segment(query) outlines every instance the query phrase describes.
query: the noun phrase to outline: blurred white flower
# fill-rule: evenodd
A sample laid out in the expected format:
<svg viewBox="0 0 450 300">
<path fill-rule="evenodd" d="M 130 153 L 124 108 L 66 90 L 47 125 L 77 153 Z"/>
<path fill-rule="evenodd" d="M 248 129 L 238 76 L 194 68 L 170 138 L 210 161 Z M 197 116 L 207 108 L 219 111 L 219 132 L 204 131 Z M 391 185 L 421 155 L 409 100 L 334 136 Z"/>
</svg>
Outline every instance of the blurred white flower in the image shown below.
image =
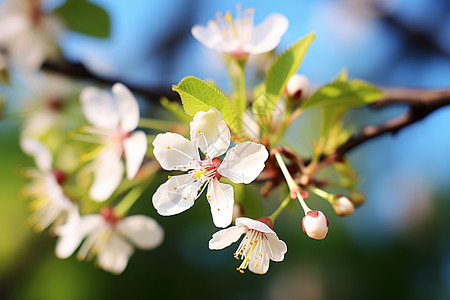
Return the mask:
<svg viewBox="0 0 450 300">
<path fill-rule="evenodd" d="M 253 23 L 254 9 L 250 8 L 242 12 L 240 4 L 237 7 L 237 15 L 235 20 L 233 20 L 230 11 L 226 12 L 224 17 L 218 12 L 215 20 L 210 20 L 207 26 L 195 25 L 191 31 L 194 37 L 204 45 L 217 51 L 227 53 L 239 59 L 245 59 L 248 54 L 260 54 L 274 49 L 279 43 L 282 36 L 286 31 L 289 25 L 287 18 L 280 14 L 273 14 L 267 17 L 264 22 L 255 27 Z"/>
<path fill-rule="evenodd" d="M 291 76 L 287 83 L 286 88 L 286 95 L 291 99 L 299 101 L 306 96 L 308 92 L 309 82 L 308 78 L 304 75 L 296 73 L 295 74 Z"/>
<path fill-rule="evenodd" d="M 23 77 L 24 82 L 14 82 L 15 88 L 19 89 L 22 94 L 18 96 L 22 102 L 19 107 L 20 111 L 19 114 L 23 115 L 25 118 L 21 135 L 24 137 L 38 138 L 44 134 L 50 129 L 55 126 L 64 125 L 68 123 L 63 113 L 70 100 L 70 96 L 75 95 L 79 90 L 78 86 L 72 81 L 62 76 L 56 74 L 39 72 Z"/>
<path fill-rule="evenodd" d="M 56 255 L 60 258 L 69 258 L 78 247 L 82 243 L 77 255 L 78 260 L 91 260 L 96 254 L 97 258 L 96 261 L 100 268 L 115 274 L 119 274 L 123 272 L 127 265 L 129 259 L 134 252 L 133 245 L 143 250 L 147 250 L 155 248 L 161 244 L 164 236 L 164 232 L 161 226 L 153 219 L 144 215 L 135 215 L 126 217 L 122 219 L 118 218 L 111 207 L 106 207 L 101 210 L 100 214 L 93 214 L 80 216 L 77 210 L 72 210 L 67 223 L 56 228 L 56 234 L 59 236 L 56 247 Z"/>
<path fill-rule="evenodd" d="M 0 47 L 7 49 L 8 55 L 14 64 L 26 70 L 35 71 L 40 68 L 46 58 L 57 56 L 57 40 L 64 30 L 64 25 L 58 18 L 43 11 L 41 0 L 5 0 L 0 7 Z"/>
<path fill-rule="evenodd" d="M 332 202 L 332 206 L 336 214 L 340 216 L 347 216 L 353 214 L 353 213 L 355 209 L 354 205 L 349 198 L 345 197 L 346 196 L 342 196 Z"/>
<path fill-rule="evenodd" d="M 270 260 L 278 262 L 284 260 L 284 255 L 287 251 L 287 247 L 285 243 L 277 237 L 276 233 L 272 229 L 272 222 L 268 217 L 257 220 L 242 217 L 236 219 L 236 225 L 226 229 L 221 230 L 213 234 L 212 238 L 209 242 L 209 248 L 212 250 L 220 250 L 230 245 L 238 240 L 243 233 L 245 235 L 234 255 L 236 259 L 243 259 L 242 264 L 236 269 L 242 273 L 248 267 L 250 271 L 259 274 L 263 274 L 268 271 Z"/>
<path fill-rule="evenodd" d="M 328 232 L 328 221 L 324 214 L 320 211 L 315 210 L 313 211 L 309 210 L 305 215 L 302 220 L 302 229 L 310 238 L 319 240 L 323 239 L 327 236 Z"/>
<path fill-rule="evenodd" d="M 231 133 L 221 113 L 212 107 L 208 112 L 201 111 L 196 114 L 190 124 L 190 131 L 191 141 L 178 134 L 172 133 L 158 134 L 153 143 L 155 157 L 165 170 L 188 171 L 186 175 L 169 176 L 169 180 L 160 186 L 154 195 L 152 201 L 159 214 L 168 216 L 177 214 L 189 209 L 207 186 L 207 198 L 210 205 L 214 224 L 218 227 L 226 227 L 231 223 L 232 219 L 234 201 L 233 188 L 230 184 L 219 183 L 220 177 L 225 176 L 235 183 L 250 183 L 260 174 L 268 157 L 268 153 L 264 145 L 251 142 L 243 142 L 233 147 L 227 152 L 223 161 L 217 158 L 226 152 L 230 144 Z M 197 147 L 203 152 L 205 157 L 201 160 Z"/>
<path fill-rule="evenodd" d="M 65 218 L 68 211 L 75 207 L 75 206 L 64 193 L 62 186 L 68 176 L 64 172 L 52 168 L 52 156 L 48 149 L 38 140 L 26 138 L 21 138 L 21 147 L 24 152 L 34 158 L 37 168 L 29 171 L 29 175 L 33 181 L 25 187 L 24 191 L 26 196 L 32 199 L 30 207 L 33 212 L 31 216 L 31 221 L 35 226 L 36 230 L 41 231 L 55 222 L 61 222 Z"/>
<path fill-rule="evenodd" d="M 146 134 L 142 131 L 132 131 L 137 128 L 139 120 L 139 109 L 137 101 L 129 89 L 122 84 L 116 83 L 112 88 L 113 97 L 106 91 L 93 87 L 86 87 L 81 94 L 81 99 L 83 112 L 86 118 L 95 127 L 85 127 L 84 131 L 99 137 L 100 148 L 96 149 L 94 161 L 95 172 L 94 181 L 89 192 L 89 196 L 96 201 L 103 201 L 110 197 L 121 181 L 123 176 L 124 168 L 122 161 L 122 155 L 124 155 L 126 173 L 129 180 L 133 179 L 137 173 L 143 161 L 148 146 Z"/>
</svg>

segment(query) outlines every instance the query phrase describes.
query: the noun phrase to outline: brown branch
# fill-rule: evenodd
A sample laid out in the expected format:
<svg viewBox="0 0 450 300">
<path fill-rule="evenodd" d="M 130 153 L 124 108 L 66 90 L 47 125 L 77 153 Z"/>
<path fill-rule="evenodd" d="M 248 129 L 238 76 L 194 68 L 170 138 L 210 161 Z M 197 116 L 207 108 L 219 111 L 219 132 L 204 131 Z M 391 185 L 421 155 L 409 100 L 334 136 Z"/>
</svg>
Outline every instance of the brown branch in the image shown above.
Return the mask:
<svg viewBox="0 0 450 300">
<path fill-rule="evenodd" d="M 385 97 L 371 104 L 374 108 L 378 108 L 394 104 L 408 104 L 409 111 L 403 115 L 389 120 L 383 124 L 364 127 L 359 134 L 352 137 L 346 142 L 336 149 L 336 151 L 322 159 L 335 161 L 342 157 L 348 152 L 364 142 L 372 139 L 386 133 L 396 133 L 403 128 L 424 118 L 436 110 L 446 105 L 450 104 L 450 90 L 438 90 L 396 89 L 390 88 L 383 90 Z"/>
<path fill-rule="evenodd" d="M 78 79 L 92 79 L 99 83 L 111 85 L 117 82 L 123 82 L 123 79 L 102 77 L 88 70 L 81 64 L 69 62 L 65 60 L 60 60 L 58 61 L 46 61 L 43 66 L 43 70 L 54 72 Z M 161 97 L 165 97 L 171 100 L 180 100 L 179 95 L 170 89 L 171 84 L 168 84 L 166 88 L 158 87 L 151 87 L 147 88 L 135 86 L 128 83 L 124 82 L 130 90 L 146 98 L 152 102 L 159 103 Z"/>
</svg>

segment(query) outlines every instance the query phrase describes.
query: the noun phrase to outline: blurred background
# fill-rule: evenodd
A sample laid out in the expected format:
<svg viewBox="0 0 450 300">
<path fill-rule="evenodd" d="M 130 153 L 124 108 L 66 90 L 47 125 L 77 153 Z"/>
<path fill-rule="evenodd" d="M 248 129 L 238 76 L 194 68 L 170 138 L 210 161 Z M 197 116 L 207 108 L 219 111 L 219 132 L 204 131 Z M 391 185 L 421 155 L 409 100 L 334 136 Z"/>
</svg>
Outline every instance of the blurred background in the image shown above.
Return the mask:
<svg viewBox="0 0 450 300">
<path fill-rule="evenodd" d="M 153 216 L 165 228 L 166 238 L 159 248 L 147 252 L 137 250 L 123 275 L 115 276 L 94 267 L 92 263 L 78 262 L 74 256 L 66 260 L 57 259 L 54 254 L 55 239 L 45 234 L 36 234 L 27 224 L 27 201 L 21 198 L 20 190 L 25 182 L 18 169 L 31 163 L 18 147 L 19 121 L 7 119 L 0 122 L 0 299 L 7 299 L 331 299 L 450 299 L 450 158 L 450 108 L 445 107 L 394 135 L 386 135 L 370 141 L 351 151 L 348 156 L 361 178 L 360 189 L 367 195 L 367 202 L 352 215 L 344 218 L 336 217 L 329 206 L 319 203 L 311 205 L 323 210 L 330 220 L 329 236 L 321 242 L 311 240 L 301 232 L 301 216 L 298 210 L 284 212 L 275 229 L 289 247 L 283 263 L 271 263 L 269 272 L 264 276 L 235 272 L 236 261 L 232 256 L 234 245 L 222 251 L 208 251 L 207 242 L 216 230 L 211 222 L 206 201 L 198 201 L 195 208 L 175 217 L 165 218 L 158 215 L 151 205 L 152 188 L 161 183 L 166 174 L 162 174 L 132 211 Z M 315 31 L 316 37 L 305 57 L 298 72 L 308 76 L 312 84 L 318 86 L 331 81 L 346 67 L 350 78 L 359 78 L 381 86 L 411 87 L 433 89 L 450 88 L 450 2 L 446 0 L 368 0 L 272 1 L 142 0 L 120 1 L 95 0 L 91 2 L 103 8 L 110 17 L 110 36 L 105 40 L 70 31 L 64 34 L 60 45 L 64 56 L 69 61 L 82 64 L 91 72 L 103 78 L 113 78 L 141 88 L 166 89 L 188 75 L 213 79 L 225 92 L 229 88 L 222 57 L 199 43 L 189 33 L 194 24 L 206 24 L 218 11 L 235 10 L 236 3 L 255 8 L 255 25 L 271 13 L 280 12 L 289 19 L 290 25 L 276 51 L 284 49 L 311 31 Z M 361 109 L 350 112 L 348 119 L 356 128 L 363 125 L 376 124 L 405 111 L 405 107 L 398 106 L 379 110 Z M 149 110 L 157 109 L 157 105 L 140 99 Z M 299 119 L 298 131 L 305 132 Z"/>
</svg>

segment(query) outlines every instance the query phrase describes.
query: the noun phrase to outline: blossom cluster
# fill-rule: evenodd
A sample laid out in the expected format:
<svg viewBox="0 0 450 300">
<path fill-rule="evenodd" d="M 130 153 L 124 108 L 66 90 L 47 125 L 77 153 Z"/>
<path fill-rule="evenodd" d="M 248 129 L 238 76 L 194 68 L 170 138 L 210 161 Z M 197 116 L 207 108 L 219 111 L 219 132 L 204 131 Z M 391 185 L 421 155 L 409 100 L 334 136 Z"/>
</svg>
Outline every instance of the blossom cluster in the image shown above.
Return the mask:
<svg viewBox="0 0 450 300">
<path fill-rule="evenodd" d="M 300 110 L 294 111 L 311 94 L 307 76 L 294 73 L 290 75 L 269 113 L 263 116 L 254 103 L 248 107 L 244 71 L 248 56 L 273 51 L 288 28 L 288 20 L 280 14 L 272 14 L 260 25 L 253 25 L 254 9 L 242 10 L 240 6 L 235 20 L 228 11 L 224 16 L 220 14 L 206 26 L 197 25 L 192 28 L 192 35 L 207 47 L 226 54 L 230 62 L 241 68 L 240 86 L 237 97 L 230 97 L 230 103 L 215 103 L 210 99 L 198 99 L 206 105 L 195 106 L 187 124 L 182 124 L 183 132 L 170 132 L 167 122 L 141 118 L 138 100 L 128 87 L 121 83 L 114 83 L 110 91 L 94 86 L 85 86 L 51 74 L 37 72 L 46 59 L 52 56 L 63 27 L 59 20 L 42 9 L 41 1 L 6 0 L 0 10 L 0 45 L 6 51 L 6 65 L 23 66 L 30 95 L 24 97 L 32 100 L 21 113 L 24 117 L 20 141 L 21 150 L 33 159 L 36 167 L 23 171 L 30 181 L 23 189 L 24 196 L 30 199 L 31 222 L 38 232 L 48 229 L 56 238 L 56 257 L 67 258 L 76 253 L 79 260 L 94 260 L 99 267 L 114 274 L 122 274 L 136 248 L 144 250 L 154 249 L 163 243 L 165 232 L 156 219 L 143 214 L 129 214 L 132 206 L 149 188 L 153 175 L 162 169 L 171 172 L 166 181 L 152 191 L 151 199 L 146 199 L 160 216 L 173 216 L 192 208 L 197 200 L 201 201 L 203 193 L 210 207 L 212 222 L 219 229 L 209 241 L 209 250 L 222 249 L 236 242 L 245 234 L 233 256 L 241 262 L 237 269 L 242 274 L 247 268 L 256 275 L 268 272 L 270 261 L 282 262 L 287 251 L 287 246 L 274 231 L 274 222 L 290 201 L 297 198 L 304 212 L 299 226 L 311 239 L 322 240 L 328 235 L 328 221 L 322 211 L 312 210 L 306 204 L 307 190 L 329 201 L 336 214 L 343 216 L 353 214 L 355 204 L 349 197 L 320 190 L 312 179 L 316 169 L 289 168 L 281 156 L 294 161 L 287 150 L 280 151 L 277 144 L 287 127 Z M 240 208 L 245 199 L 235 199 L 235 190 L 256 181 L 268 174 L 273 174 L 266 182 L 275 185 L 286 181 L 289 191 L 286 198 L 272 214 L 255 219 L 247 217 Z M 201 82 L 207 89 L 214 89 L 211 85 Z M 294 180 L 297 170 L 303 175 Z"/>
</svg>

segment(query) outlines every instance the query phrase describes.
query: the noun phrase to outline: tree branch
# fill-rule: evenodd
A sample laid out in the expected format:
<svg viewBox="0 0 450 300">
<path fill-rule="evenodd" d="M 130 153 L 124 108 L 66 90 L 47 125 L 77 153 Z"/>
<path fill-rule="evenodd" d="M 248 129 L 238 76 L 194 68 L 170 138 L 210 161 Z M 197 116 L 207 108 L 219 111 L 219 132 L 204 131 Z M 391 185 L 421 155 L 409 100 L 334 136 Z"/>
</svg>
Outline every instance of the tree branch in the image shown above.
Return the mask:
<svg viewBox="0 0 450 300">
<path fill-rule="evenodd" d="M 396 133 L 403 128 L 424 118 L 436 110 L 446 105 L 450 104 L 450 90 L 429 90 L 409 89 L 385 88 L 383 90 L 385 97 L 372 103 L 372 107 L 379 108 L 394 104 L 407 104 L 409 108 L 408 112 L 401 116 L 389 120 L 383 124 L 364 127 L 359 134 L 352 137 L 346 142 L 337 148 L 335 152 L 325 157 L 324 160 L 336 160 L 341 158 L 348 152 L 366 141 L 374 138 L 386 133 Z"/>
</svg>

